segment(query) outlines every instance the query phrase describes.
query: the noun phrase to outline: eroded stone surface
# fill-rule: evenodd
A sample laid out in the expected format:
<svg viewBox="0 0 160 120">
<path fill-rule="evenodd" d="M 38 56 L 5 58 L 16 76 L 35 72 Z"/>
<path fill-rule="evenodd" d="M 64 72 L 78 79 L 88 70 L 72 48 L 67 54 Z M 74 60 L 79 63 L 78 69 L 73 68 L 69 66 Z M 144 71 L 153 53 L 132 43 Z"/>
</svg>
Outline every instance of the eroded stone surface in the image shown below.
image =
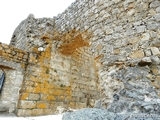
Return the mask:
<svg viewBox="0 0 160 120">
<path fill-rule="evenodd" d="M 18 107 L 18 114 L 26 116 L 32 115 L 51 114 L 57 106 L 66 105 L 76 108 L 82 108 L 88 106 L 93 107 L 93 102 L 98 99 L 99 99 L 95 106 L 99 108 L 107 109 L 108 111 L 116 113 L 126 112 L 149 113 L 159 114 L 160 94 L 160 83 L 159 79 L 160 75 L 160 41 L 159 7 L 160 3 L 159 0 L 138 1 L 130 0 L 97 0 L 93 1 L 87 0 L 80 0 L 75 2 L 70 6 L 61 14 L 60 13 L 57 17 L 37 19 L 32 15 L 31 15 L 18 26 L 13 35 L 10 45 L 15 46 L 20 49 L 26 50 L 29 54 L 29 65 L 26 67 L 27 73 L 21 92 L 20 101 Z M 36 101 L 36 104 L 32 110 L 23 106 L 23 101 L 25 104 L 25 100 L 32 103 Z M 7 45 L 3 45 L 6 51 L 3 52 L 3 56 L 7 56 L 10 52 L 13 57 L 17 52 L 11 52 Z M 102 98 L 99 95 L 99 89 L 101 90 Z M 24 54 L 17 54 L 21 58 Z M 36 94 L 35 99 L 32 97 Z M 39 98 L 38 102 L 35 100 Z M 0 51 L 2 48 L 0 45 Z"/>
</svg>

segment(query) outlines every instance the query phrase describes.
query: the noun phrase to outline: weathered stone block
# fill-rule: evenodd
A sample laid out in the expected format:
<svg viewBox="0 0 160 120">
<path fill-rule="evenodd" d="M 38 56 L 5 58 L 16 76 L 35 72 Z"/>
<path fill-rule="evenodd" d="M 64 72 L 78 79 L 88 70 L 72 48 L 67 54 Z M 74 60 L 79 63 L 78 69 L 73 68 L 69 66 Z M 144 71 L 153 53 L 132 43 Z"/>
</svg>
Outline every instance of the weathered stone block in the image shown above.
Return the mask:
<svg viewBox="0 0 160 120">
<path fill-rule="evenodd" d="M 86 103 L 78 103 L 77 101 L 76 105 L 76 109 L 81 109 L 87 107 Z M 74 105 L 74 107 L 75 107 L 75 106 Z"/>
<path fill-rule="evenodd" d="M 21 108 L 25 109 L 29 108 L 30 109 L 36 108 L 36 102 L 32 101 L 20 101 Z"/>
<path fill-rule="evenodd" d="M 6 44 L 2 44 L 2 47 L 6 49 L 9 49 L 9 46 Z"/>
<path fill-rule="evenodd" d="M 160 1 L 156 0 L 157 1 L 153 1 L 150 5 L 150 8 L 157 7 L 160 5 Z"/>
<path fill-rule="evenodd" d="M 156 12 L 159 13 L 160 13 L 160 6 L 156 8 Z"/>
<path fill-rule="evenodd" d="M 108 36 L 108 34 L 112 34 L 113 32 L 113 30 L 111 28 L 107 27 L 105 27 L 105 32 Z"/>
<path fill-rule="evenodd" d="M 0 51 L 3 49 L 1 44 L 0 47 Z"/>
<path fill-rule="evenodd" d="M 154 74 L 155 75 L 156 75 L 160 74 L 160 68 L 156 66 L 153 66 L 151 69 Z"/>
<path fill-rule="evenodd" d="M 5 49 L 6 54 L 7 53 L 11 53 L 11 50 L 9 49 Z"/>
<path fill-rule="evenodd" d="M 60 90 L 52 90 L 51 94 L 52 93 L 54 95 L 59 96 L 57 95 L 62 95 L 62 91 Z"/>
<path fill-rule="evenodd" d="M 142 35 L 141 40 L 144 41 L 145 40 L 149 40 L 150 36 L 150 34 L 149 33 L 145 33 L 143 34 Z"/>
<path fill-rule="evenodd" d="M 140 50 L 138 51 L 133 52 L 135 53 L 131 53 L 129 57 L 134 58 L 143 58 L 144 56 L 144 52 Z"/>
<path fill-rule="evenodd" d="M 157 76 L 156 79 L 157 80 L 160 82 L 160 76 Z"/>
<path fill-rule="evenodd" d="M 55 96 L 55 101 L 64 101 L 65 99 L 65 97 L 63 96 Z"/>
<path fill-rule="evenodd" d="M 150 30 L 157 30 L 158 29 L 160 25 L 159 24 L 155 22 L 152 22 L 147 24 L 147 29 Z"/>
<path fill-rule="evenodd" d="M 87 103 L 88 99 L 89 98 L 79 98 L 79 100 L 75 102 L 79 102 L 78 101 L 83 103 Z"/>
<path fill-rule="evenodd" d="M 145 50 L 145 55 L 147 56 L 151 56 L 152 55 L 150 50 Z"/>
<path fill-rule="evenodd" d="M 0 107 L 0 112 L 7 112 L 9 109 L 9 107 L 3 103 L 1 101 L 0 104 L 1 102 Z"/>
<path fill-rule="evenodd" d="M 42 101 L 37 101 L 37 108 L 39 109 L 43 109 L 48 108 L 48 104 L 46 102 Z"/>
<path fill-rule="evenodd" d="M 137 31 L 137 33 L 141 33 L 145 31 L 146 27 L 147 26 L 137 26 L 135 27 Z"/>
<path fill-rule="evenodd" d="M 20 100 L 28 100 L 29 94 L 30 93 L 21 93 L 20 96 Z"/>
<path fill-rule="evenodd" d="M 18 75 L 18 73 L 15 79 L 13 84 L 18 87 L 19 86 L 21 86 L 23 81 L 23 77 L 25 76 L 21 75 Z"/>
<path fill-rule="evenodd" d="M 44 115 L 44 109 L 33 109 L 31 115 L 33 116 L 37 116 Z"/>
<path fill-rule="evenodd" d="M 33 63 L 33 64 L 37 62 L 37 54 L 31 53 L 29 55 L 29 63 Z"/>
<path fill-rule="evenodd" d="M 43 115 L 50 115 L 54 113 L 55 112 L 51 109 L 43 109 Z"/>
<path fill-rule="evenodd" d="M 63 106 L 64 104 L 64 102 L 52 102 L 52 105 L 54 105 L 54 107 Z"/>
<path fill-rule="evenodd" d="M 154 16 L 157 22 L 159 22 L 160 20 L 160 13 L 159 13 Z"/>
<path fill-rule="evenodd" d="M 152 54 L 155 55 L 160 55 L 160 52 L 158 48 L 156 47 L 151 47 Z"/>
<path fill-rule="evenodd" d="M 151 59 L 153 64 L 160 64 L 160 58 L 159 60 L 158 56 L 152 56 Z"/>
<path fill-rule="evenodd" d="M 76 102 L 69 102 L 69 104 L 72 109 L 76 109 Z"/>
<path fill-rule="evenodd" d="M 94 107 L 95 101 L 94 99 L 89 99 L 89 105 L 92 107 Z"/>
<path fill-rule="evenodd" d="M 36 94 L 30 93 L 28 99 L 31 100 L 39 100 L 40 99 L 40 95 L 38 94 Z"/>
</svg>

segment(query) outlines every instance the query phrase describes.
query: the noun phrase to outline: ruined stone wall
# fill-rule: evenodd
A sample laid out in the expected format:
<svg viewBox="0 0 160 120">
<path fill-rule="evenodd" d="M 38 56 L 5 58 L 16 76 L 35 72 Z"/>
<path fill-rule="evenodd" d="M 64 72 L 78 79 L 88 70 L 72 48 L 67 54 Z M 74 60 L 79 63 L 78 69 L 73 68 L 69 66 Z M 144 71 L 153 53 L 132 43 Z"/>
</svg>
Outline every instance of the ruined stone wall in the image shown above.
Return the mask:
<svg viewBox="0 0 160 120">
<path fill-rule="evenodd" d="M 94 105 L 95 100 L 99 98 L 100 96 L 98 86 L 97 71 L 95 67 L 95 63 L 93 58 L 90 53 L 88 49 L 90 49 L 87 47 L 77 48 L 77 50 L 75 51 L 70 55 L 59 54 L 56 47 L 58 43 L 57 41 L 57 44 L 53 44 L 52 54 L 51 61 L 51 67 L 52 69 L 57 71 L 57 73 L 56 75 L 54 71 L 52 77 L 56 79 L 55 80 L 54 84 L 58 85 L 71 86 L 71 91 L 72 93 L 71 98 L 72 100 L 71 101 L 73 102 L 72 107 L 75 108 L 89 107 L 93 107 Z M 79 105 L 83 102 L 83 106 Z M 79 102 L 79 104 L 75 103 L 78 102 Z"/>
<path fill-rule="evenodd" d="M 5 74 L 5 79 L 4 84 L 2 90 L 0 94 L 0 112 L 6 112 L 6 111 L 10 112 L 14 112 L 18 103 L 20 88 L 21 90 L 23 80 L 25 75 L 25 70 L 26 64 L 28 57 L 28 53 L 13 47 L 9 46 L 5 44 L 0 44 L 0 77 L 2 74 L 4 70 Z"/>
<path fill-rule="evenodd" d="M 69 107 L 76 109 L 94 106 L 95 100 L 99 99 L 101 95 L 99 91 L 99 87 L 97 71 L 95 64 L 94 59 L 90 51 L 90 44 L 88 40 L 87 32 L 84 31 L 83 33 L 73 30 L 68 33 L 62 34 L 61 33 L 54 35 L 55 30 L 54 26 L 55 22 L 55 18 L 53 19 L 44 18 L 40 19 L 36 19 L 31 14 L 27 19 L 18 26 L 13 35 L 10 45 L 14 46 L 20 49 L 25 50 L 29 52 L 29 57 L 26 69 L 26 74 L 21 91 L 16 113 L 19 116 L 33 116 L 40 115 L 51 114 L 55 112 L 58 106 Z"/>
<path fill-rule="evenodd" d="M 99 77 L 102 94 L 104 95 L 104 98 L 97 102 L 96 107 L 102 108 L 106 108 L 112 112 L 121 112 L 125 111 L 136 112 L 141 112 L 158 113 L 159 115 L 160 105 L 159 99 L 160 93 L 160 83 L 159 79 L 160 71 L 159 63 L 160 49 L 160 0 L 148 0 L 146 1 L 138 0 L 137 1 L 131 0 L 78 0 L 67 9 L 63 13 L 58 15 L 55 20 L 55 26 L 54 36 L 59 36 L 68 33 L 73 30 L 78 31 L 86 34 L 82 37 L 86 42 L 91 43 L 90 48 L 91 54 L 95 59 L 97 67 L 99 71 Z"/>
<path fill-rule="evenodd" d="M 66 56 L 59 53 L 56 49 L 57 44 L 57 40 L 53 41 L 46 39 L 48 45 L 44 51 L 38 51 L 38 47 L 33 48 L 32 52 L 29 53 L 29 57 L 28 64 L 26 68 L 26 74 L 20 94 L 19 102 L 17 108 L 16 114 L 19 116 L 32 116 L 52 114 L 56 111 L 58 106 L 61 106 L 66 108 L 70 107 L 76 109 L 88 107 L 93 107 L 96 99 L 100 97 L 98 86 L 98 80 L 96 75 L 96 71 L 94 67 L 94 62 L 90 55 L 91 54 L 87 54 L 87 48 L 84 48 L 86 52 L 82 51 L 75 51 L 72 56 Z"/>
<path fill-rule="evenodd" d="M 50 29 L 51 33 L 49 33 L 50 37 L 42 36 L 41 38 L 41 32 L 39 37 L 28 37 L 33 38 L 29 43 L 27 38 L 26 40 L 30 47 L 39 50 L 32 55 L 36 57 L 32 61 L 38 61 L 37 63 L 32 64 L 31 69 L 34 65 L 35 70 L 28 69 L 29 75 L 34 74 L 34 71 L 43 70 L 39 72 L 45 73 L 45 77 L 41 82 L 45 81 L 41 87 L 37 87 L 38 83 L 36 81 L 36 85 L 33 85 L 33 90 L 29 89 L 29 94 L 35 90 L 36 93 L 38 88 L 45 88 L 45 90 L 41 90 L 41 92 L 47 91 L 50 89 L 43 86 L 49 86 L 46 81 L 50 80 L 55 85 L 57 90 L 61 90 L 55 95 L 54 93 L 45 93 L 50 96 L 53 95 L 47 103 L 50 107 L 52 102 L 58 102 L 53 98 L 57 95 L 57 99 L 64 98 L 65 95 L 60 95 L 60 92 L 64 90 L 69 92 L 73 99 L 73 93 L 78 95 L 78 91 L 86 90 L 90 91 L 88 93 L 85 91 L 80 93 L 80 98 L 74 97 L 80 101 L 85 94 L 94 93 L 88 96 L 94 96 L 97 87 L 96 83 L 100 82 L 101 91 L 104 98 L 96 102 L 96 107 L 107 109 L 112 112 L 121 112 L 125 111 L 130 112 L 142 112 L 155 113 L 159 114 L 160 108 L 160 102 L 159 98 L 160 94 L 160 80 L 159 82 L 160 74 L 160 57 L 160 4 L 160 0 L 149 0 L 145 1 L 139 0 L 136 1 L 132 0 L 77 0 L 61 14 L 53 18 L 53 24 Z M 23 105 L 24 101 L 21 99 L 19 110 L 19 115 L 35 115 L 44 113 L 39 112 L 35 113 L 36 109 L 43 111 L 48 109 L 46 104 L 39 107 L 36 100 L 28 99 L 28 97 L 24 97 L 25 100 L 30 102 Z M 37 43 L 41 43 L 41 41 L 45 41 L 42 45 L 34 44 L 34 39 L 37 39 Z M 30 24 L 33 31 L 38 29 L 34 24 Z M 96 70 L 98 70 L 98 74 L 99 80 L 96 79 Z M 88 86 L 85 89 L 81 87 L 84 83 Z M 45 21 L 44 22 L 46 30 L 48 28 Z M 49 74 L 47 75 L 48 71 L 46 66 L 49 66 Z M 43 77 L 38 74 L 38 80 Z M 21 43 L 16 40 L 15 45 Z M 16 36 L 21 34 L 21 32 L 17 32 Z M 32 107 L 26 108 L 28 104 Z M 40 102 L 44 102 L 41 97 Z M 27 48 L 27 51 L 32 50 Z M 83 78 L 82 82 L 81 84 L 81 78 Z M 23 93 L 27 92 L 25 89 Z M 32 16 L 31 18 L 36 21 Z M 40 53 L 39 57 L 36 56 Z M 41 63 L 38 59 L 42 60 Z M 52 41 L 52 43 L 46 41 Z M 91 79 L 91 82 L 87 82 Z M 27 86 L 30 88 L 30 84 Z M 86 102 L 89 99 L 85 99 Z M 51 49 L 48 48 L 50 45 Z M 28 80 L 32 81 L 31 78 Z M 64 89 L 61 88 L 63 85 Z M 37 93 L 42 97 L 41 94 Z M 62 68 L 63 65 L 65 69 Z M 94 99 L 98 97 L 93 97 Z M 70 104 L 71 105 L 73 100 Z"/>
<path fill-rule="evenodd" d="M 45 39 L 51 39 L 53 35 L 53 33 L 54 19 L 48 18 L 41 18 L 35 19 L 33 15 L 31 13 L 26 19 L 21 22 L 15 30 L 12 36 L 10 43 L 11 46 L 14 46 L 19 49 L 27 51 L 31 51 L 33 47 L 39 47 L 39 49 L 45 49 L 47 42 L 46 44 Z"/>
</svg>

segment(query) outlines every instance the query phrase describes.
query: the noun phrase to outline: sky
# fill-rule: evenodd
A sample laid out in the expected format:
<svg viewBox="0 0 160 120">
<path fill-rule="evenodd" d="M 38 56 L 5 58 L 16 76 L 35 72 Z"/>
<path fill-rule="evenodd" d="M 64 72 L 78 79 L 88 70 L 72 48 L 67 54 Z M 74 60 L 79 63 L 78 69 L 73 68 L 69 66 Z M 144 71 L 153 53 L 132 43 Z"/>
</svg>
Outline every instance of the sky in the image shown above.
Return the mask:
<svg viewBox="0 0 160 120">
<path fill-rule="evenodd" d="M 13 33 L 15 29 L 19 24 L 22 20 L 26 19 L 27 17 L 30 13 L 34 15 L 36 19 L 37 18 L 48 17 L 52 18 L 53 16 L 57 16 L 58 13 L 62 13 L 70 4 L 76 0 L 0 0 L 0 16 L 1 14 L 0 21 L 0 42 L 4 43 L 9 44 L 10 41 Z"/>
</svg>

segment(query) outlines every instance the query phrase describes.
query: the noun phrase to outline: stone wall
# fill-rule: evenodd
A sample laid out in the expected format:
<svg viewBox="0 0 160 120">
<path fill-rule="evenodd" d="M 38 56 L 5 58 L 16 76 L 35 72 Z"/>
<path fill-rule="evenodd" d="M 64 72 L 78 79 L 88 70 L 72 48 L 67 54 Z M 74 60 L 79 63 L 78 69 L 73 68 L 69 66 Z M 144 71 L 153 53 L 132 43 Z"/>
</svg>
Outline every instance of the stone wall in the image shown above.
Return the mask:
<svg viewBox="0 0 160 120">
<path fill-rule="evenodd" d="M 91 86 L 97 86 L 96 83 L 100 82 L 101 91 L 104 98 L 96 102 L 96 107 L 107 109 L 112 112 L 121 112 L 125 111 L 130 112 L 138 112 L 155 113 L 159 114 L 160 108 L 160 80 L 159 82 L 160 74 L 160 57 L 160 6 L 160 0 L 149 0 L 145 1 L 139 0 L 135 1 L 131 0 L 76 0 L 73 4 L 66 9 L 63 13 L 53 18 L 53 25 L 48 27 L 45 20 L 41 23 L 45 25 L 45 28 L 52 32 L 46 32 L 51 37 L 44 37 L 47 35 L 40 37 L 33 37 L 28 35 L 34 35 L 27 32 L 28 38 L 25 42 L 28 43 L 31 48 L 35 48 L 40 51 L 42 57 L 49 46 L 53 48 L 46 54 L 51 53 L 50 58 L 44 59 L 42 63 L 49 66 L 49 72 L 52 72 L 47 76 L 56 77 L 54 84 L 64 86 L 70 90 L 74 89 L 74 94 L 77 94 L 75 88 L 78 88 L 78 91 L 82 89 L 81 86 L 91 79 L 93 85 L 88 87 L 90 90 L 87 94 L 96 89 Z M 34 22 L 31 24 L 31 30 L 38 30 Z M 13 45 L 19 44 L 21 49 L 21 42 L 16 39 Z M 33 43 L 38 38 L 38 43 L 44 42 L 40 45 Z M 99 80 L 97 82 L 96 77 L 96 69 L 98 73 Z M 17 32 L 14 36 L 19 36 L 22 32 Z M 35 68 L 39 68 L 37 65 L 42 62 L 38 62 Z M 32 15 L 31 18 L 35 21 L 39 20 L 34 19 Z M 47 39 L 51 42 L 53 43 L 47 43 Z M 33 56 L 38 56 L 34 52 Z M 73 73 L 73 77 L 68 76 Z M 59 63 L 54 65 L 52 62 Z M 81 83 L 81 78 L 83 78 L 83 82 Z M 66 65 L 65 69 L 61 68 Z M 50 61 L 49 65 L 46 61 Z M 27 51 L 32 50 L 27 48 Z M 78 80 L 73 80 L 74 77 Z M 44 67 L 43 72 L 46 71 Z M 81 93 L 86 94 L 85 91 Z M 72 83 L 71 87 L 68 86 Z M 30 110 L 29 116 L 32 111 Z M 43 33 L 46 30 L 42 30 Z M 32 61 L 37 60 L 35 59 L 31 60 Z M 86 69 L 90 67 L 90 70 Z M 80 95 L 82 98 L 84 95 Z M 90 96 L 94 96 L 91 93 Z M 38 69 L 37 71 L 42 69 Z M 51 77 L 47 77 L 47 79 Z"/>
<path fill-rule="evenodd" d="M 71 56 L 66 56 L 61 54 L 57 51 L 55 51 L 57 44 L 56 45 L 57 40 L 53 41 L 46 39 L 48 45 L 44 51 L 38 51 L 38 47 L 33 48 L 32 52 L 29 53 L 29 57 L 28 64 L 26 68 L 26 74 L 24 82 L 20 92 L 20 96 L 18 106 L 16 113 L 19 116 L 32 116 L 52 114 L 55 112 L 58 106 L 62 106 L 66 108 L 71 107 L 69 108 L 78 109 L 86 107 L 93 107 L 96 99 L 100 98 L 100 94 L 98 88 L 98 83 L 96 73 L 94 66 L 94 62 L 92 58 L 89 53 L 82 51 L 88 49 L 86 48 L 77 51 Z"/>
<path fill-rule="evenodd" d="M 31 13 L 26 19 L 21 22 L 15 30 L 12 36 L 10 44 L 12 46 L 14 46 L 19 49 L 27 51 L 30 51 L 32 47 L 40 46 L 40 49 L 45 48 L 45 47 L 47 43 L 45 41 L 46 38 L 51 39 L 53 35 L 53 32 L 54 20 L 50 18 L 43 18 L 35 19 L 33 15 Z"/>
<path fill-rule="evenodd" d="M 160 13 L 159 9 L 160 5 L 160 2 L 152 0 L 146 1 L 140 1 L 127 0 L 123 1 L 119 0 L 96 0 L 92 1 L 86 0 L 81 0 L 74 3 L 67 9 L 63 13 L 58 15 L 55 21 L 55 27 L 54 36 L 62 36 L 68 32 L 74 30 L 79 31 L 87 34 L 82 38 L 88 37 L 87 42 L 91 43 L 91 47 L 92 55 L 95 59 L 97 67 L 99 71 L 99 78 L 102 92 L 104 96 L 103 100 L 98 101 L 96 107 L 104 108 L 108 109 L 113 112 L 131 111 L 138 112 L 151 112 L 159 113 L 160 106 L 159 99 L 160 93 L 159 70 L 160 42 L 160 17 L 159 19 Z"/>
<path fill-rule="evenodd" d="M 87 37 L 85 32 L 81 33 L 80 31 L 73 30 L 65 34 L 61 34 L 54 36 L 54 29 L 55 19 L 44 18 L 40 19 L 35 19 L 33 15 L 29 15 L 27 19 L 22 22 L 16 29 L 13 35 L 10 45 L 14 46 L 20 49 L 25 50 L 29 52 L 29 59 L 27 63 L 25 79 L 20 93 L 20 97 L 17 111 L 15 112 L 19 116 L 31 116 L 50 114 L 55 112 L 58 106 L 69 107 L 76 109 L 87 107 L 93 107 L 96 100 L 100 98 L 100 94 L 98 86 L 98 81 L 97 70 L 95 64 L 94 59 L 90 51 L 90 47 L 89 42 Z"/>
<path fill-rule="evenodd" d="M 28 53 L 13 47 L 9 46 L 5 44 L 0 44 L 0 74 L 1 76 L 4 70 L 5 74 L 5 79 L 4 84 L 2 90 L 0 94 L 0 112 L 7 112 L 5 111 L 13 112 L 15 111 L 18 101 L 19 97 L 19 93 L 20 89 L 22 86 L 23 79 L 25 74 L 25 68 L 28 56 Z"/>
<path fill-rule="evenodd" d="M 68 55 L 60 54 L 56 49 L 58 43 L 57 40 L 52 41 L 46 38 L 47 47 L 46 45 L 45 51 L 39 51 L 38 47 L 32 47 L 32 51 L 28 53 L 13 47 L 4 44 L 0 44 L 0 55 L 1 59 L 0 68 L 5 71 L 5 80 L 2 92 L 1 91 L 0 101 L 1 103 L 0 110 L 5 112 L 7 111 L 11 112 L 15 112 L 19 116 L 32 116 L 52 114 L 56 111 L 58 106 L 62 106 L 66 108 L 71 107 L 69 108 L 78 109 L 86 107 L 93 107 L 96 99 L 100 97 L 98 86 L 98 80 L 96 74 L 96 70 L 94 65 L 95 63 L 90 53 L 89 55 L 88 47 L 80 48 L 73 52 L 72 55 Z"/>
</svg>

